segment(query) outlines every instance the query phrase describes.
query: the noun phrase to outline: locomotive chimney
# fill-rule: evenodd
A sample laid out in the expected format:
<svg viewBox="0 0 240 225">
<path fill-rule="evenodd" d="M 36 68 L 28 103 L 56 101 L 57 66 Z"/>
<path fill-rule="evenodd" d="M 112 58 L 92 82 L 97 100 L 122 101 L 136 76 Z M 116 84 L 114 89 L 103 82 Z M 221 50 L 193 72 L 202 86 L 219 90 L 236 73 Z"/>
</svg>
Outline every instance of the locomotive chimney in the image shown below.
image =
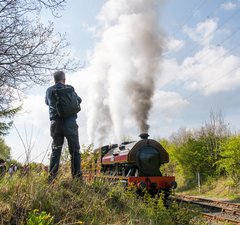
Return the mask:
<svg viewBox="0 0 240 225">
<path fill-rule="evenodd" d="M 141 133 L 139 136 L 140 138 L 144 140 L 148 139 L 149 135 L 148 133 Z"/>
</svg>

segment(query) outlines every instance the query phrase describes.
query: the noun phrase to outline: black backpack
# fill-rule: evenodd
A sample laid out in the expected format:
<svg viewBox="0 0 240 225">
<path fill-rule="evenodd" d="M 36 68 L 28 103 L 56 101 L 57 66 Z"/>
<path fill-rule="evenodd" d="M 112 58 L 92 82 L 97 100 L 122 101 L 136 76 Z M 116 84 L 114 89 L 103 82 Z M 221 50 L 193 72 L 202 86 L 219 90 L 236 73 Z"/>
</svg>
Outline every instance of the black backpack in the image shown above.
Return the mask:
<svg viewBox="0 0 240 225">
<path fill-rule="evenodd" d="M 66 118 L 73 115 L 78 113 L 81 109 L 77 94 L 75 92 L 73 87 L 69 85 L 65 85 L 65 87 L 63 88 L 57 89 L 56 88 L 54 93 L 56 98 L 56 107 L 57 115 L 62 118 Z"/>
</svg>

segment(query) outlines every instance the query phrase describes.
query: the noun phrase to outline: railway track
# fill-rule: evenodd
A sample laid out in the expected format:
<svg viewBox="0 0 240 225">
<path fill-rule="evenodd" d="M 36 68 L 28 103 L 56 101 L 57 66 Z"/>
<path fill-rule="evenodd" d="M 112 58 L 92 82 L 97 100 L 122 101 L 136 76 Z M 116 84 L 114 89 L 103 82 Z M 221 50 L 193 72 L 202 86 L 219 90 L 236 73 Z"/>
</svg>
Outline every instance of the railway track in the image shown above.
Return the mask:
<svg viewBox="0 0 240 225">
<path fill-rule="evenodd" d="M 238 203 L 229 203 L 229 202 L 210 199 L 193 196 L 180 195 L 176 195 L 172 198 L 179 202 L 186 202 L 192 204 L 199 205 L 203 209 L 202 213 L 203 217 L 204 217 L 211 220 L 219 221 L 228 222 L 232 224 L 240 224 L 240 204 Z"/>
</svg>

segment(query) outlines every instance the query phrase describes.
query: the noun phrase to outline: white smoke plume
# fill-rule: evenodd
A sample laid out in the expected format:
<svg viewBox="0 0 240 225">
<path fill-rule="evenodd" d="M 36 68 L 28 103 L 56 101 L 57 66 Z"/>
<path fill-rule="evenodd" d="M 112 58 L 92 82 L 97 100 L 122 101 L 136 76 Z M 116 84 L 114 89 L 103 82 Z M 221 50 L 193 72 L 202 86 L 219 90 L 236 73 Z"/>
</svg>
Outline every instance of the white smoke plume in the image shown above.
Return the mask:
<svg viewBox="0 0 240 225">
<path fill-rule="evenodd" d="M 111 132 L 116 142 L 121 140 L 123 132 L 123 122 L 126 117 L 126 108 L 130 108 L 132 114 L 136 121 L 140 132 L 147 132 L 149 127 L 147 123 L 149 111 L 152 105 L 152 98 L 154 91 L 154 84 L 162 50 L 162 34 L 159 28 L 158 6 L 159 0 L 107 0 L 98 16 L 99 26 L 98 34 L 99 40 L 93 52 L 88 70 L 89 76 L 92 76 L 90 95 L 89 115 L 88 122 L 88 133 L 91 143 L 97 133 L 101 140 Z"/>
</svg>

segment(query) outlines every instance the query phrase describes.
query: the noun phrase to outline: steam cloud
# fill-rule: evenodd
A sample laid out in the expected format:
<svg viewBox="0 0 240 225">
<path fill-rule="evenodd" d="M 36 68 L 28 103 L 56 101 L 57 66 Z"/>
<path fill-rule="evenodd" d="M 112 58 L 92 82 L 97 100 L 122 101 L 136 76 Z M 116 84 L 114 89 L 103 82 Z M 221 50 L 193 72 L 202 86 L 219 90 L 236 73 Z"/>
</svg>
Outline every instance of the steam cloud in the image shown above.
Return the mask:
<svg viewBox="0 0 240 225">
<path fill-rule="evenodd" d="M 88 135 L 92 143 L 96 133 L 98 133 L 100 145 L 106 136 L 109 138 L 108 133 L 113 134 L 112 141 L 119 141 L 122 136 L 124 118 L 126 118 L 126 108 L 130 108 L 130 111 L 135 119 L 140 132 L 147 132 L 149 127 L 147 123 L 149 114 L 152 104 L 151 100 L 154 93 L 154 84 L 162 50 L 162 36 L 159 28 L 158 19 L 158 6 L 159 0 L 108 0 L 103 7 L 98 17 L 99 26 L 98 37 L 99 41 L 96 45 L 91 58 L 90 65 L 87 71 L 92 78 L 91 87 L 89 94 L 90 98 L 88 124 Z"/>
</svg>

